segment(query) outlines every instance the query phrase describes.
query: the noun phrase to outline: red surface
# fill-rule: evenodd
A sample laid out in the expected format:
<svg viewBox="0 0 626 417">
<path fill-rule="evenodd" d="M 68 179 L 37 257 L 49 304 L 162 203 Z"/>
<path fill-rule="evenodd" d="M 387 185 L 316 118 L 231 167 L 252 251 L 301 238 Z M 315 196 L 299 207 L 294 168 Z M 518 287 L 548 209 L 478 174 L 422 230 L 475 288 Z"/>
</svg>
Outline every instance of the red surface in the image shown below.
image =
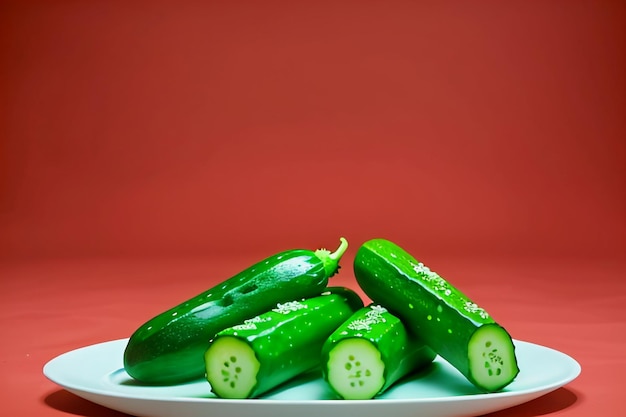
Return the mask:
<svg viewBox="0 0 626 417">
<path fill-rule="evenodd" d="M 41 375 L 41 366 L 55 355 L 83 345 L 127 336 L 140 321 L 273 252 L 292 247 L 335 246 L 341 234 L 352 243 L 338 281 L 353 286 L 350 263 L 358 244 L 374 236 L 393 239 L 466 291 L 510 329 L 515 337 L 563 350 L 581 362 L 583 375 L 563 390 L 500 415 L 615 415 L 624 384 L 619 377 L 626 372 L 624 293 L 626 223 L 626 6 L 618 1 L 402 2 L 383 2 L 77 2 L 3 2 L 0 6 L 0 249 L 0 324 L 5 333 L 0 353 L 4 371 L 0 399 L 8 416 L 117 415 L 61 391 Z"/>
</svg>

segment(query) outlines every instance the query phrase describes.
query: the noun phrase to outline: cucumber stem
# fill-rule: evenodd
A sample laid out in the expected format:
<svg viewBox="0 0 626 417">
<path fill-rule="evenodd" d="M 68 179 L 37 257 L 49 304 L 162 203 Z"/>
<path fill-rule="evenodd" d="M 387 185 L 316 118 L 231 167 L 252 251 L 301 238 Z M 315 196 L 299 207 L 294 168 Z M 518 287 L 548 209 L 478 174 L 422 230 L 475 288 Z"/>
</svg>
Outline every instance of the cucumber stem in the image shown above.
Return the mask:
<svg viewBox="0 0 626 417">
<path fill-rule="evenodd" d="M 339 268 L 339 261 L 347 249 L 348 247 L 348 242 L 344 237 L 340 237 L 340 244 L 338 248 L 332 253 L 325 249 L 319 249 L 315 251 L 315 255 L 322 261 L 325 270 L 328 277 L 332 276 L 336 273 Z"/>
</svg>

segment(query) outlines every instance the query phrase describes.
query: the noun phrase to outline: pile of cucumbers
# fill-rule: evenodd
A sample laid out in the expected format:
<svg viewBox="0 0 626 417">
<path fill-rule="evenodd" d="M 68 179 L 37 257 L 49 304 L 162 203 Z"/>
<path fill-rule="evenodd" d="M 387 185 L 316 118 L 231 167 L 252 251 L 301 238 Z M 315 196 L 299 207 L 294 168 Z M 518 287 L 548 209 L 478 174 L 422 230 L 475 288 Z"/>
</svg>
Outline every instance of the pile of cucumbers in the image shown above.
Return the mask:
<svg viewBox="0 0 626 417">
<path fill-rule="evenodd" d="M 349 245 L 342 237 L 337 251 L 296 249 L 279 253 L 257 263 L 213 287 L 147 321 L 132 334 L 124 352 L 124 368 L 133 379 L 146 384 L 173 385 L 205 377 L 215 394 L 222 398 L 256 398 L 301 374 L 319 367 L 325 380 L 340 399 L 369 399 L 378 396 L 402 378 L 429 365 L 438 355 L 448 362 L 484 393 L 500 391 L 513 381 L 519 372 L 513 340 L 507 331 L 484 310 L 444 279 L 393 242 L 383 239 L 368 240 L 358 249 L 354 261 L 354 274 L 361 289 L 372 301 L 366 306 L 359 295 L 349 288 L 328 286 L 329 278 L 338 272 L 340 260 Z"/>
</svg>

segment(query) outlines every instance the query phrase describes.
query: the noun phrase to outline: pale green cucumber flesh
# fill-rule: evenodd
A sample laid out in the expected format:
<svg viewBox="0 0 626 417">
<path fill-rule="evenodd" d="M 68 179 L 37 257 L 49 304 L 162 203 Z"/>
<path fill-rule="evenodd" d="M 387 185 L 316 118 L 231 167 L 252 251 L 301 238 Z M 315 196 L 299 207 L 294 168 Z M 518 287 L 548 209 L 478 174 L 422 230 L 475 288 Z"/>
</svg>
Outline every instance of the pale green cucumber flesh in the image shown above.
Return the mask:
<svg viewBox="0 0 626 417">
<path fill-rule="evenodd" d="M 515 354 L 515 347 L 509 334 L 502 327 L 495 325 L 484 325 L 477 329 L 471 337 L 468 344 L 469 377 L 477 386 L 482 388 L 489 392 L 498 391 L 511 382 L 519 372 Z"/>
<path fill-rule="evenodd" d="M 205 353 L 206 377 L 214 393 L 221 398 L 238 399 L 248 398 L 257 384 L 257 376 L 260 366 L 253 349 L 247 342 L 236 337 L 224 336 L 216 339 Z"/>
<path fill-rule="evenodd" d="M 384 375 L 385 365 L 381 358 L 381 354 L 374 344 L 367 339 L 357 338 L 348 338 L 337 343 L 329 353 L 327 367 L 327 380 L 333 390 L 343 398 L 348 400 L 365 399 L 371 399 L 379 393 L 385 382 Z"/>
</svg>

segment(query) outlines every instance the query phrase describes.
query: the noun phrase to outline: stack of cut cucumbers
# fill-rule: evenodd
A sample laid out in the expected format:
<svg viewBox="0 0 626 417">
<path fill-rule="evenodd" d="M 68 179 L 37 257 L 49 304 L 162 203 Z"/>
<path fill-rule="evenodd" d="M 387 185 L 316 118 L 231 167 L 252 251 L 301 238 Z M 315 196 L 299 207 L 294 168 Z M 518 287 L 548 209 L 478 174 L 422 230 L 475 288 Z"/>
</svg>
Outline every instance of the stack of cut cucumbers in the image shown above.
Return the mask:
<svg viewBox="0 0 626 417">
<path fill-rule="evenodd" d="M 359 248 L 354 260 L 354 272 L 358 285 L 373 302 L 366 306 L 356 292 L 346 287 L 328 287 L 328 280 L 339 270 L 339 262 L 347 247 L 347 241 L 342 238 L 337 251 L 296 249 L 279 253 L 257 263 L 229 279 L 153 318 L 138 328 L 129 341 L 124 354 L 125 370 L 136 380 L 150 384 L 172 385 L 203 377 L 209 382 L 213 392 L 220 398 L 257 398 L 306 372 L 321 368 L 321 375 L 338 398 L 349 400 L 370 399 L 379 396 L 403 378 L 427 367 L 438 354 L 483 392 L 498 392 L 512 382 L 519 372 L 513 341 L 507 331 L 457 289 L 394 243 L 383 239 L 369 240 Z"/>
</svg>

